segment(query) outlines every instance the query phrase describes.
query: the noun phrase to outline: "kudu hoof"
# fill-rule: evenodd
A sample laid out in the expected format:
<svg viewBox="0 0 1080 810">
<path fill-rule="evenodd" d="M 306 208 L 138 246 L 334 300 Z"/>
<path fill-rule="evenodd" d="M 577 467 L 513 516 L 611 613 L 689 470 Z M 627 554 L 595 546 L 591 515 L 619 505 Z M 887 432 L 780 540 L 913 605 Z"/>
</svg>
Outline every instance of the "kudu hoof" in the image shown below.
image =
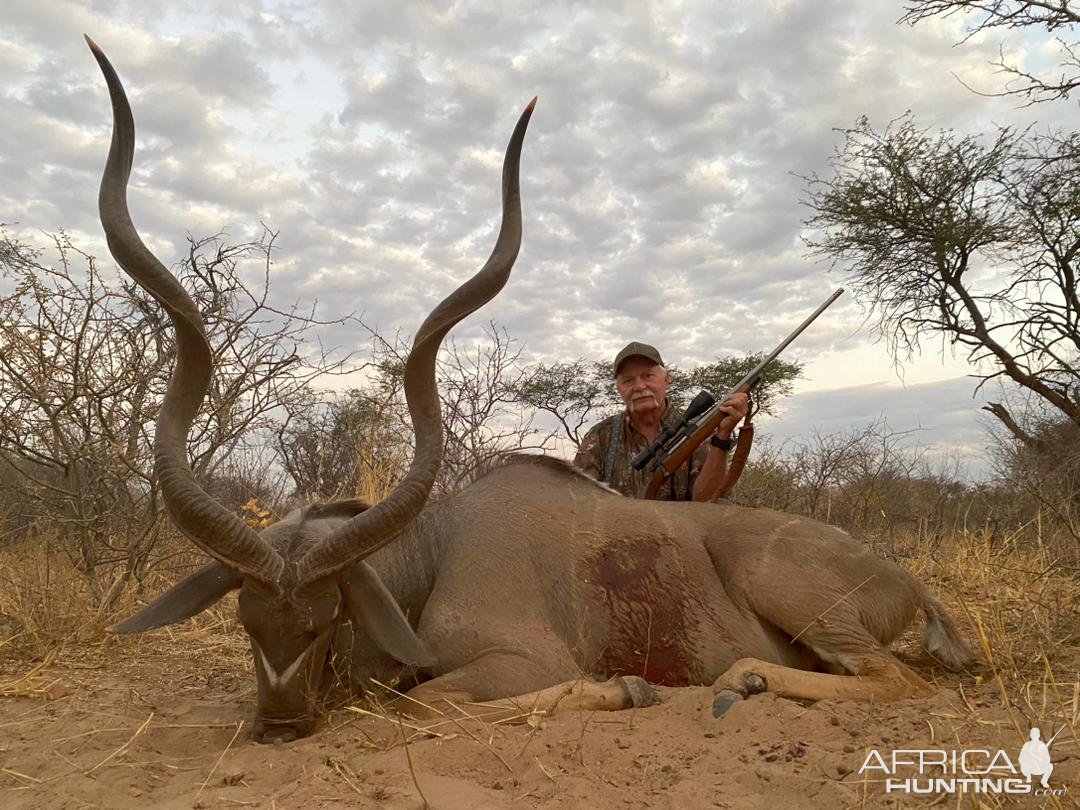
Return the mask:
<svg viewBox="0 0 1080 810">
<path fill-rule="evenodd" d="M 750 695 L 759 694 L 767 690 L 767 682 L 763 677 L 755 673 L 748 673 L 743 680 L 743 687 L 745 693 L 731 689 L 723 689 L 717 692 L 713 702 L 712 713 L 714 717 L 720 717 L 726 713 L 732 705 Z"/>
<path fill-rule="evenodd" d="M 714 699 L 712 710 L 712 716 L 718 718 L 722 716 L 737 702 L 741 701 L 745 698 L 735 691 L 724 689 L 717 693 Z"/>
<path fill-rule="evenodd" d="M 647 681 L 637 676 L 623 676 L 617 679 L 629 699 L 630 706 L 637 708 L 655 705 L 660 702 L 659 694 Z"/>
</svg>

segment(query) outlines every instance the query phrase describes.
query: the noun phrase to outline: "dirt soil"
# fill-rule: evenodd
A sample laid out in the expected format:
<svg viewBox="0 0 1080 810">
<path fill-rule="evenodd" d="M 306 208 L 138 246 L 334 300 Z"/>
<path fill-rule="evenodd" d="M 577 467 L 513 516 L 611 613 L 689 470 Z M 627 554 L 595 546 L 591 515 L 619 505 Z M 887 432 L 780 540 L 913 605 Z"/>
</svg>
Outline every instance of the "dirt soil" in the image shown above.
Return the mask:
<svg viewBox="0 0 1080 810">
<path fill-rule="evenodd" d="M 858 774 L 871 747 L 887 755 L 895 748 L 1003 748 L 1015 760 L 1031 721 L 1018 706 L 1004 707 L 996 685 L 970 677 L 940 676 L 921 658 L 907 661 L 943 687 L 931 700 L 877 705 L 826 701 L 809 706 L 763 694 L 735 706 L 721 719 L 712 718 L 710 688 L 662 689 L 662 705 L 617 713 L 559 713 L 534 725 L 498 726 L 471 720 L 441 723 L 425 734 L 347 701 L 327 714 L 314 736 L 285 745 L 263 747 L 248 740 L 254 684 L 241 639 L 236 633 L 121 639 L 70 650 L 35 674 L 26 695 L 0 698 L 0 808 L 424 807 L 424 798 L 432 808 L 532 807 L 778 808 L 929 805 L 931 800 L 887 797 L 879 774 Z M 1023 797 L 1024 806 L 1075 806 L 1080 792 L 1080 763 L 1074 733 L 1068 728 L 1055 746 L 1052 785 L 1070 787 L 1070 793 L 1052 800 Z M 1058 684 L 1060 699 L 1043 694 L 1047 725 L 1060 714 L 1052 704 L 1076 706 L 1075 686 Z M 984 797 L 986 807 L 1003 803 L 995 797 Z"/>
</svg>

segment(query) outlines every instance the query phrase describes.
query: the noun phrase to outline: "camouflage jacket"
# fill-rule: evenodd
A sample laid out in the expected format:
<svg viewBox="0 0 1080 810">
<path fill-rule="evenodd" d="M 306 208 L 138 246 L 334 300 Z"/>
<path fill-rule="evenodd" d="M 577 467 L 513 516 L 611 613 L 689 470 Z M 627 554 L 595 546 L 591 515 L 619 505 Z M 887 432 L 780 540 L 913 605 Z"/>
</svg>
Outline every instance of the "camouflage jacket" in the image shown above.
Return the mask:
<svg viewBox="0 0 1080 810">
<path fill-rule="evenodd" d="M 630 464 L 631 459 L 648 446 L 647 439 L 632 426 L 628 414 L 624 411 L 593 425 L 582 440 L 574 460 L 575 465 L 597 480 L 604 481 L 627 497 L 642 497 L 651 475 L 648 471 L 635 471 Z M 707 441 L 695 450 L 688 463 L 679 468 L 654 498 L 660 500 L 692 500 L 692 487 L 708 453 Z M 613 424 L 618 425 L 619 437 L 612 471 L 607 469 L 611 446 Z M 661 420 L 662 426 L 667 427 L 678 420 L 679 414 L 669 404 Z"/>
</svg>

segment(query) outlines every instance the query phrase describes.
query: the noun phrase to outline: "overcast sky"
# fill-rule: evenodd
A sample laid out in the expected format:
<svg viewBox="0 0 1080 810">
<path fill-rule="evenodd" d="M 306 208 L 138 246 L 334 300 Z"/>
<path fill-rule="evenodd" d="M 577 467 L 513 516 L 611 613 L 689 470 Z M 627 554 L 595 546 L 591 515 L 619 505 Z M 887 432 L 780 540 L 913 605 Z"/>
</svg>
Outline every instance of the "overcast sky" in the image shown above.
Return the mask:
<svg viewBox="0 0 1080 810">
<path fill-rule="evenodd" d="M 686 3 L 585 3 L 255 2 L 5 0 L 0 23 L 0 222 L 27 239 L 64 227 L 75 243 L 105 258 L 95 200 L 112 125 L 103 80 L 81 36 L 87 32 L 104 48 L 125 83 L 135 111 L 138 143 L 130 203 L 136 223 L 166 265 L 183 255 L 185 234 L 250 236 L 264 223 L 280 233 L 272 283 L 277 301 L 318 299 L 327 318 L 355 311 L 382 330 L 412 332 L 431 306 L 486 259 L 497 223 L 499 160 L 515 119 L 532 95 L 540 96 L 522 157 L 525 241 L 511 281 L 499 298 L 456 330 L 458 340 L 477 340 L 490 318 L 524 344 L 526 359 L 607 359 L 631 338 L 655 343 L 672 364 L 687 366 L 721 355 L 768 349 L 843 281 L 807 256 L 801 240 L 803 174 L 824 173 L 841 128 L 865 114 L 878 129 L 910 108 L 920 123 L 971 132 L 1075 112 L 1074 108 L 1015 109 L 1015 100 L 977 96 L 957 80 L 990 92 L 1002 86 L 989 64 L 1000 48 L 1029 67 L 1042 65 L 1053 43 L 996 31 L 958 45 L 967 24 L 961 17 L 901 27 L 902 1 L 770 0 Z M 899 372 L 883 345 L 875 344 L 860 304 L 845 297 L 790 352 L 808 368 L 781 420 L 763 428 L 785 439 L 886 418 L 893 430 L 919 429 L 919 441 L 963 454 L 978 475 L 982 432 L 964 362 L 936 352 L 935 342 Z"/>
</svg>

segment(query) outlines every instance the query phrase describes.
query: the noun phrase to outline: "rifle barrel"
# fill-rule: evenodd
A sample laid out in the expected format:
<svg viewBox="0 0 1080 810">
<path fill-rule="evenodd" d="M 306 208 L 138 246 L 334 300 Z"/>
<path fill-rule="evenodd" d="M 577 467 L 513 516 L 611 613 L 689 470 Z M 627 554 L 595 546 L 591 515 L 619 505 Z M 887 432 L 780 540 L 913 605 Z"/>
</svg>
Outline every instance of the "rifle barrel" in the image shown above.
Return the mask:
<svg viewBox="0 0 1080 810">
<path fill-rule="evenodd" d="M 750 381 L 762 372 L 767 365 L 773 361 L 815 320 L 844 292 L 843 288 L 839 288 L 792 332 L 753 370 L 744 378 L 744 382 Z"/>
<path fill-rule="evenodd" d="M 1056 739 L 1065 728 L 1066 728 L 1067 724 L 1063 724 L 1061 728 L 1050 739 L 1046 744 L 1048 748 Z"/>
<path fill-rule="evenodd" d="M 692 415 L 692 408 L 684 415 L 679 428 L 672 433 L 662 433 L 655 442 L 640 453 L 632 461 L 633 468 L 640 471 L 660 452 L 661 460 L 654 463 L 654 468 L 659 469 L 677 448 L 695 434 L 711 419 L 726 400 L 744 386 L 752 388 L 757 384 L 764 369 L 840 296 L 845 290 L 838 289 L 794 330 L 766 357 L 750 372 L 741 379 L 734 387 L 705 410 L 696 415 Z M 702 439 L 698 437 L 692 446 L 696 447 Z M 700 393 L 692 404 L 699 403 Z"/>
<path fill-rule="evenodd" d="M 794 330 L 765 358 L 751 371 L 746 375 L 730 390 L 722 397 L 717 399 L 717 404 L 706 413 L 702 419 L 696 420 L 698 424 L 707 417 L 727 399 L 734 394 L 744 385 L 755 386 L 765 368 L 772 362 L 815 320 L 833 303 L 844 293 L 844 288 L 839 288 Z"/>
</svg>

